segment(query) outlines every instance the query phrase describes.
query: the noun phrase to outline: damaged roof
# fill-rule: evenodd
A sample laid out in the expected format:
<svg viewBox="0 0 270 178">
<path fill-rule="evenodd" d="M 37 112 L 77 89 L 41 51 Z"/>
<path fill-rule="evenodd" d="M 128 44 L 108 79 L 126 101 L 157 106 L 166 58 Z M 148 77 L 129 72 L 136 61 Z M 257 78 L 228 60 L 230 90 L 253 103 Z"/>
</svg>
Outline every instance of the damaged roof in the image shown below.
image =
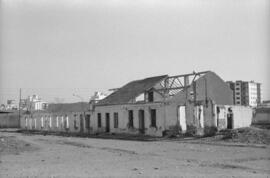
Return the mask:
<svg viewBox="0 0 270 178">
<path fill-rule="evenodd" d="M 161 75 L 163 76 L 158 76 L 147 78 L 140 80 L 133 81 L 125 85 L 116 91 L 97 103 L 97 105 L 121 104 L 130 102 L 133 99 L 142 93 L 143 93 L 148 90 L 155 86 L 155 85 L 163 80 L 169 76 L 167 75 Z"/>
</svg>

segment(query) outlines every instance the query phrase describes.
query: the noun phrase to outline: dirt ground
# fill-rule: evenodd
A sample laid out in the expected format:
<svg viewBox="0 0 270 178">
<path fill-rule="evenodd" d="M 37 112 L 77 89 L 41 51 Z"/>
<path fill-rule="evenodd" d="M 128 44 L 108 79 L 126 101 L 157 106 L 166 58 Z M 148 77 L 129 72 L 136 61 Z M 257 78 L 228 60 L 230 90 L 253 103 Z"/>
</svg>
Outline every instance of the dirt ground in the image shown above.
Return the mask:
<svg viewBox="0 0 270 178">
<path fill-rule="evenodd" d="M 89 138 L 67 137 L 47 135 L 35 135 L 12 132 L 0 132 L 0 177 L 103 177 L 270 177 L 270 145 L 266 144 L 250 144 L 220 141 L 217 142 L 205 139 L 184 139 L 145 141 L 132 141 L 111 139 Z"/>
</svg>

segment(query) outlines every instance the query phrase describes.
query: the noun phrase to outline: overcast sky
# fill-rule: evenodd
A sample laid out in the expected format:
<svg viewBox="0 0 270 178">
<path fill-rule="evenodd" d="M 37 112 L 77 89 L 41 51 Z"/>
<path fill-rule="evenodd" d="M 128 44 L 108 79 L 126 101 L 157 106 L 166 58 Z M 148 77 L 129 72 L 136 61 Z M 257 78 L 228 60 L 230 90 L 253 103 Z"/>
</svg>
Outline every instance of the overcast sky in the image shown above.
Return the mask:
<svg viewBox="0 0 270 178">
<path fill-rule="evenodd" d="M 143 0 L 48 0 L 0 0 L 0 103 L 6 103 L 6 99 L 19 99 L 19 88 L 22 88 L 23 97 L 32 94 L 38 94 L 45 100 L 52 102 L 60 100 L 67 102 L 80 101 L 79 97 L 72 96 L 73 93 L 82 97 L 86 102 L 94 91 L 106 91 L 107 89 L 119 87 L 130 81 L 151 76 L 167 74 L 174 75 L 188 73 L 193 71 L 212 70 L 225 80 L 252 80 L 262 83 L 263 91 L 263 99 L 270 99 L 270 82 L 269 78 L 270 54 L 270 0 Z"/>
</svg>

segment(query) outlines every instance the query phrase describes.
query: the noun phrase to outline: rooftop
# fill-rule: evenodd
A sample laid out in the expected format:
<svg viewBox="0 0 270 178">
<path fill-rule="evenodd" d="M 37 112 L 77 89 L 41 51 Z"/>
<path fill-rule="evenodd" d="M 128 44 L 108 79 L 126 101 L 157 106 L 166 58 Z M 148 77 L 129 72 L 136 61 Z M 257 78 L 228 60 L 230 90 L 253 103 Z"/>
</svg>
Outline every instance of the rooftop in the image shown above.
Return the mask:
<svg viewBox="0 0 270 178">
<path fill-rule="evenodd" d="M 140 80 L 133 81 L 125 85 L 124 86 L 97 103 L 97 105 L 112 104 L 116 104 L 127 103 L 129 102 L 140 94 L 152 88 L 154 85 L 168 77 L 168 75 L 161 75 L 163 76 L 158 76 L 147 78 Z"/>
</svg>

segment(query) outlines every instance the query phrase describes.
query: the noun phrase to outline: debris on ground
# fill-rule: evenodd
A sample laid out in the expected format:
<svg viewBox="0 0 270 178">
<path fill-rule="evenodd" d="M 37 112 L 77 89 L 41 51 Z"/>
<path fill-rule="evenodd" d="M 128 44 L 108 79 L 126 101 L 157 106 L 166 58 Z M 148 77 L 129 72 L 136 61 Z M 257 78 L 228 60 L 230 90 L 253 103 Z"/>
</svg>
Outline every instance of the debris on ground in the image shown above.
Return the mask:
<svg viewBox="0 0 270 178">
<path fill-rule="evenodd" d="M 265 144 L 269 145 L 270 143 L 270 131 L 269 129 L 265 129 L 253 127 L 244 127 L 246 128 L 242 128 L 230 130 L 225 130 L 220 132 L 220 133 L 223 137 L 222 136 L 222 140 L 226 141 L 243 143 L 254 144 Z"/>
</svg>

